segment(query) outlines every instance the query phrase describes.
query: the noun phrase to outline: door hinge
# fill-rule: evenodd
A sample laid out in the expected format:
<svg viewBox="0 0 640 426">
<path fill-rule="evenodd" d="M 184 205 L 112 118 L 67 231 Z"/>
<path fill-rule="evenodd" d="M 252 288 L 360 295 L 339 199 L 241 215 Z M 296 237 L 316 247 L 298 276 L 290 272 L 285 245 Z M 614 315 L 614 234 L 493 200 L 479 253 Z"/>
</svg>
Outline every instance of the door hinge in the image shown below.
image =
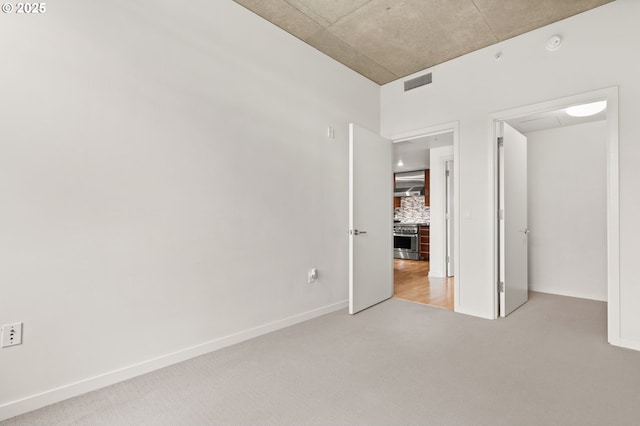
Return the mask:
<svg viewBox="0 0 640 426">
<path fill-rule="evenodd" d="M 498 216 L 499 220 L 504 220 L 504 209 L 499 209 Z"/>
<path fill-rule="evenodd" d="M 505 287 L 504 288 L 504 283 L 505 282 L 501 281 L 498 286 L 499 287 L 499 291 L 500 293 L 504 293 Z"/>
<path fill-rule="evenodd" d="M 450 175 L 450 171 L 448 170 L 446 170 L 446 177 L 449 177 Z"/>
<path fill-rule="evenodd" d="M 504 145 L 504 138 L 502 137 L 498 137 L 497 140 L 498 147 L 503 147 Z"/>
</svg>

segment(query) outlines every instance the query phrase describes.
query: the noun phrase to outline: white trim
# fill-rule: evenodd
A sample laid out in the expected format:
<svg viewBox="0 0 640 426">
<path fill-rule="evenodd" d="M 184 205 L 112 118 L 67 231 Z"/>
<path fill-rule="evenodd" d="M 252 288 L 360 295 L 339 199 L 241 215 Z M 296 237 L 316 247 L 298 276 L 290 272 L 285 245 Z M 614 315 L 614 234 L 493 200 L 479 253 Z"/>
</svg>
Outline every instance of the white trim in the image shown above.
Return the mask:
<svg viewBox="0 0 640 426">
<path fill-rule="evenodd" d="M 444 269 L 446 278 L 454 276 L 455 260 L 454 251 L 456 247 L 450 248 L 454 245 L 455 237 L 453 221 L 455 220 L 453 209 L 453 198 L 455 195 L 451 186 L 453 182 L 453 173 L 455 173 L 455 163 L 452 158 L 451 160 L 446 160 L 444 166 L 445 174 L 444 178 L 445 182 L 445 213 L 449 211 L 449 217 L 445 219 L 445 265 Z"/>
<path fill-rule="evenodd" d="M 333 304 L 269 323 L 226 336 L 138 363 L 53 389 L 21 399 L 0 405 L 0 421 L 4 420 L 92 391 L 174 364 L 226 347 L 290 326 L 336 311 L 347 308 L 349 302 L 345 300 Z"/>
<path fill-rule="evenodd" d="M 631 347 L 631 343 L 623 344 L 621 333 L 621 322 L 620 318 L 621 312 L 620 285 L 620 205 L 619 182 L 619 142 L 618 87 L 610 88 L 607 97 L 607 130 L 608 134 L 607 149 L 607 255 L 608 307 L 608 341 L 613 345 L 622 346 L 640 350 L 639 346 Z"/>
<path fill-rule="evenodd" d="M 459 152 L 460 130 L 460 121 L 455 121 L 401 133 L 388 137 L 395 143 L 402 142 L 422 137 L 435 135 L 444 133 L 453 132 L 453 141 L 454 183 L 454 198 L 453 202 L 454 220 L 454 288 L 454 312 L 461 312 L 460 305 L 461 300 L 460 291 L 460 266 L 461 262 L 460 255 L 460 216 L 459 212 L 460 182 L 460 172 L 461 168 Z"/>
<path fill-rule="evenodd" d="M 453 131 L 459 131 L 459 121 L 447 123 L 431 126 L 427 128 L 423 128 L 407 132 L 400 133 L 393 136 L 389 138 L 395 143 L 407 141 L 422 137 L 429 136 L 434 136 L 440 134 L 447 133 Z"/>
<path fill-rule="evenodd" d="M 589 92 L 490 114 L 488 118 L 488 142 L 491 148 L 489 160 L 492 186 L 489 192 L 493 197 L 493 211 L 492 230 L 494 237 L 494 274 L 493 279 L 494 295 L 494 317 L 497 318 L 498 301 L 497 282 L 497 207 L 496 184 L 497 174 L 496 165 L 497 145 L 495 141 L 495 123 L 535 113 L 539 113 L 567 107 L 575 104 L 592 102 L 602 100 L 607 100 L 607 128 L 608 132 L 607 151 L 607 247 L 608 323 L 608 340 L 611 344 L 640 350 L 640 345 L 636 342 L 622 339 L 620 332 L 620 262 L 619 243 L 620 239 L 619 216 L 619 135 L 618 106 L 618 87 L 614 86 Z"/>
<path fill-rule="evenodd" d="M 454 293 L 454 312 L 461 312 L 461 286 L 462 278 L 460 274 L 461 257 L 460 256 L 460 225 L 461 215 L 459 206 L 460 194 L 460 170 L 462 170 L 462 165 L 459 153 L 461 136 L 460 131 L 460 123 L 456 121 L 454 129 L 454 176 L 453 180 L 454 186 L 453 208 L 454 216 Z"/>
<path fill-rule="evenodd" d="M 498 284 L 501 274 L 499 262 L 500 256 L 499 230 L 500 224 L 498 219 L 499 205 L 498 189 L 499 176 L 500 172 L 499 167 L 500 162 L 499 157 L 500 153 L 497 142 L 497 138 L 502 136 L 501 134 L 502 126 L 498 126 L 498 119 L 493 118 L 490 114 L 488 127 L 489 141 L 491 147 L 489 151 L 490 155 L 489 159 L 490 165 L 489 169 L 491 174 L 491 186 L 488 193 L 493 195 L 492 204 L 492 214 L 491 229 L 493 237 L 493 272 L 492 283 L 494 298 L 492 319 L 498 318 L 500 314 L 499 309 L 499 293 Z"/>
<path fill-rule="evenodd" d="M 445 219 L 446 211 L 446 202 L 447 198 L 446 187 L 446 163 L 450 161 L 455 164 L 455 162 L 452 155 L 441 156 L 439 162 L 442 173 L 440 177 L 441 181 L 440 190 L 442 195 L 440 201 L 443 208 L 440 215 Z M 434 277 L 448 279 L 447 272 L 447 243 L 446 239 L 447 233 L 447 224 L 446 220 L 443 220 L 440 225 L 440 233 L 443 237 L 443 243 L 442 248 L 444 249 L 444 253 L 441 259 L 440 265 L 436 267 L 436 271 L 441 271 L 441 274 Z M 455 273 L 454 275 L 454 305 L 455 303 Z M 433 276 L 430 271 L 428 275 L 429 277 Z M 455 256 L 454 258 L 454 269 L 455 267 Z M 455 167 L 454 169 L 454 175 L 455 173 Z M 430 228 L 433 229 L 432 225 Z M 455 239 L 455 232 L 454 237 Z"/>
<path fill-rule="evenodd" d="M 640 351 L 640 341 L 620 338 L 617 344 L 615 344 L 612 342 L 609 343 L 622 347 L 635 350 Z"/>
<path fill-rule="evenodd" d="M 531 291 L 538 293 L 553 295 L 556 295 L 566 297 L 577 298 L 582 299 L 591 300 L 599 302 L 607 302 L 607 300 L 599 299 L 600 298 L 589 297 L 581 295 L 576 295 L 575 293 L 569 292 L 557 291 L 551 292 L 547 290 L 542 290 L 530 288 L 530 292 Z"/>
<path fill-rule="evenodd" d="M 354 228 L 353 201 L 354 172 L 353 161 L 354 147 L 353 149 L 354 129 L 354 123 L 349 123 L 348 144 L 348 227 L 348 304 L 349 314 L 354 314 L 354 293 L 353 289 L 354 285 L 354 237 L 351 233 Z M 390 251 L 393 252 L 393 246 Z"/>
</svg>

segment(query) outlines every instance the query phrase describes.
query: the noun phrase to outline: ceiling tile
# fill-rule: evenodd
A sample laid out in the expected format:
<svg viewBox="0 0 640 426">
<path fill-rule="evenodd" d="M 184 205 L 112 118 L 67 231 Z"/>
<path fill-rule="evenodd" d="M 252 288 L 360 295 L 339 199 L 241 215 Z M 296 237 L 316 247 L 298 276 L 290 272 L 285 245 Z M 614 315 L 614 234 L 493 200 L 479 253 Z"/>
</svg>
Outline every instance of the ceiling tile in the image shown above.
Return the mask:
<svg viewBox="0 0 640 426">
<path fill-rule="evenodd" d="M 379 84 L 384 84 L 399 78 L 386 69 L 369 58 L 361 54 L 343 41 L 328 31 L 325 30 L 313 36 L 307 40 L 307 43 L 369 79 Z"/>
<path fill-rule="evenodd" d="M 473 0 L 494 33 L 500 41 L 513 37 L 569 17 L 598 6 L 611 2 L 612 0 L 513 0 L 506 1 L 501 0 Z"/>
<path fill-rule="evenodd" d="M 471 0 L 435 0 L 427 2 L 423 0 L 373 0 L 329 28 L 331 32 L 365 55 L 400 77 L 410 74 L 494 43 L 496 40 L 483 18 Z"/>
<path fill-rule="evenodd" d="M 305 40 L 318 32 L 323 30 L 324 26 L 314 20 L 284 0 L 272 0 L 268 1 L 258 0 L 233 0 L 237 3 L 243 6 L 300 39 Z"/>
<path fill-rule="evenodd" d="M 322 17 L 331 23 L 335 23 L 340 19 L 350 14 L 371 1 L 372 0 L 288 0 L 290 3 L 304 11 L 306 10 L 298 5 L 302 2 L 305 6 L 316 14 Z"/>
</svg>

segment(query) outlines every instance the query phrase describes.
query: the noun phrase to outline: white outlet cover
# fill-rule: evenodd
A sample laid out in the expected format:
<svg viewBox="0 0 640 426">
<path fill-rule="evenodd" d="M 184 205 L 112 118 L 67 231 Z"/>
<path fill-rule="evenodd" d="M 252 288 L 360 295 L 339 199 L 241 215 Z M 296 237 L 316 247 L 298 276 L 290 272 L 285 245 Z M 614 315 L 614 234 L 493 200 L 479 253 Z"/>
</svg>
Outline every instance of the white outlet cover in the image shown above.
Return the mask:
<svg viewBox="0 0 640 426">
<path fill-rule="evenodd" d="M 22 343 L 22 324 L 20 321 L 19 323 L 15 323 L 3 325 L 1 331 L 1 347 L 6 347 L 18 345 Z"/>
</svg>

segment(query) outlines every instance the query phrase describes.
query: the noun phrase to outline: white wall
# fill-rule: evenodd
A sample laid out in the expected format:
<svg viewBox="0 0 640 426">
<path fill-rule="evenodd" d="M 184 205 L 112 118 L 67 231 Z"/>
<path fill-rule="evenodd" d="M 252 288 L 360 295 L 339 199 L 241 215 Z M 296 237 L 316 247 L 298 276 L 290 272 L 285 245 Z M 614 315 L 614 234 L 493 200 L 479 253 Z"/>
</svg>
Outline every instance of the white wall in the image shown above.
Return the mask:
<svg viewBox="0 0 640 426">
<path fill-rule="evenodd" d="M 190 348 L 185 356 L 216 347 L 219 338 L 303 314 L 347 305 L 347 123 L 352 120 L 374 130 L 379 128 L 379 87 L 231 1 L 195 1 L 186 6 L 167 1 L 105 2 L 58 0 L 41 16 L 0 15 L 0 236 L 0 324 L 24 320 L 24 345 L 0 350 L 0 419 L 76 391 L 66 389 L 28 399 L 39 393 Z M 314 286 L 307 285 L 307 269 L 317 266 L 320 278 Z M 325 138 L 330 125 L 336 128 L 334 141 Z M 111 376 L 122 379 L 143 367 Z"/>
<path fill-rule="evenodd" d="M 607 137 L 606 120 L 584 124 L 528 133 L 528 225 L 532 231 L 529 237 L 529 284 L 530 290 L 576 297 L 607 301 L 607 285 L 606 184 L 607 180 L 606 163 L 606 143 Z"/>
<path fill-rule="evenodd" d="M 446 161 L 453 160 L 453 146 L 447 146 L 443 147 L 430 149 L 430 207 L 431 211 L 430 232 L 430 265 L 429 276 L 442 278 L 446 277 L 445 250 L 446 245 L 445 214 L 445 203 L 446 199 L 445 184 L 445 165 Z"/>
<path fill-rule="evenodd" d="M 402 133 L 460 120 L 459 162 L 456 166 L 459 172 L 460 247 L 459 272 L 456 278 L 460 290 L 459 311 L 487 318 L 494 317 L 493 246 L 493 171 L 490 166 L 493 149 L 489 142 L 489 114 L 514 108 L 616 85 L 619 89 L 620 191 L 620 293 L 622 297 L 620 309 L 621 339 L 628 346 L 640 347 L 640 270 L 636 267 L 640 244 L 640 220 L 640 198 L 636 195 L 640 183 L 640 144 L 636 143 L 640 135 L 640 61 L 635 53 L 640 34 L 637 18 L 640 14 L 640 2 L 633 0 L 618 0 L 598 8 L 434 67 L 432 84 L 404 93 L 402 80 L 386 84 L 381 91 L 381 127 L 383 135 L 390 138 Z M 545 51 L 545 41 L 554 34 L 561 34 L 565 40 L 556 52 Z M 503 51 L 502 59 L 496 62 L 494 55 Z"/>
</svg>

